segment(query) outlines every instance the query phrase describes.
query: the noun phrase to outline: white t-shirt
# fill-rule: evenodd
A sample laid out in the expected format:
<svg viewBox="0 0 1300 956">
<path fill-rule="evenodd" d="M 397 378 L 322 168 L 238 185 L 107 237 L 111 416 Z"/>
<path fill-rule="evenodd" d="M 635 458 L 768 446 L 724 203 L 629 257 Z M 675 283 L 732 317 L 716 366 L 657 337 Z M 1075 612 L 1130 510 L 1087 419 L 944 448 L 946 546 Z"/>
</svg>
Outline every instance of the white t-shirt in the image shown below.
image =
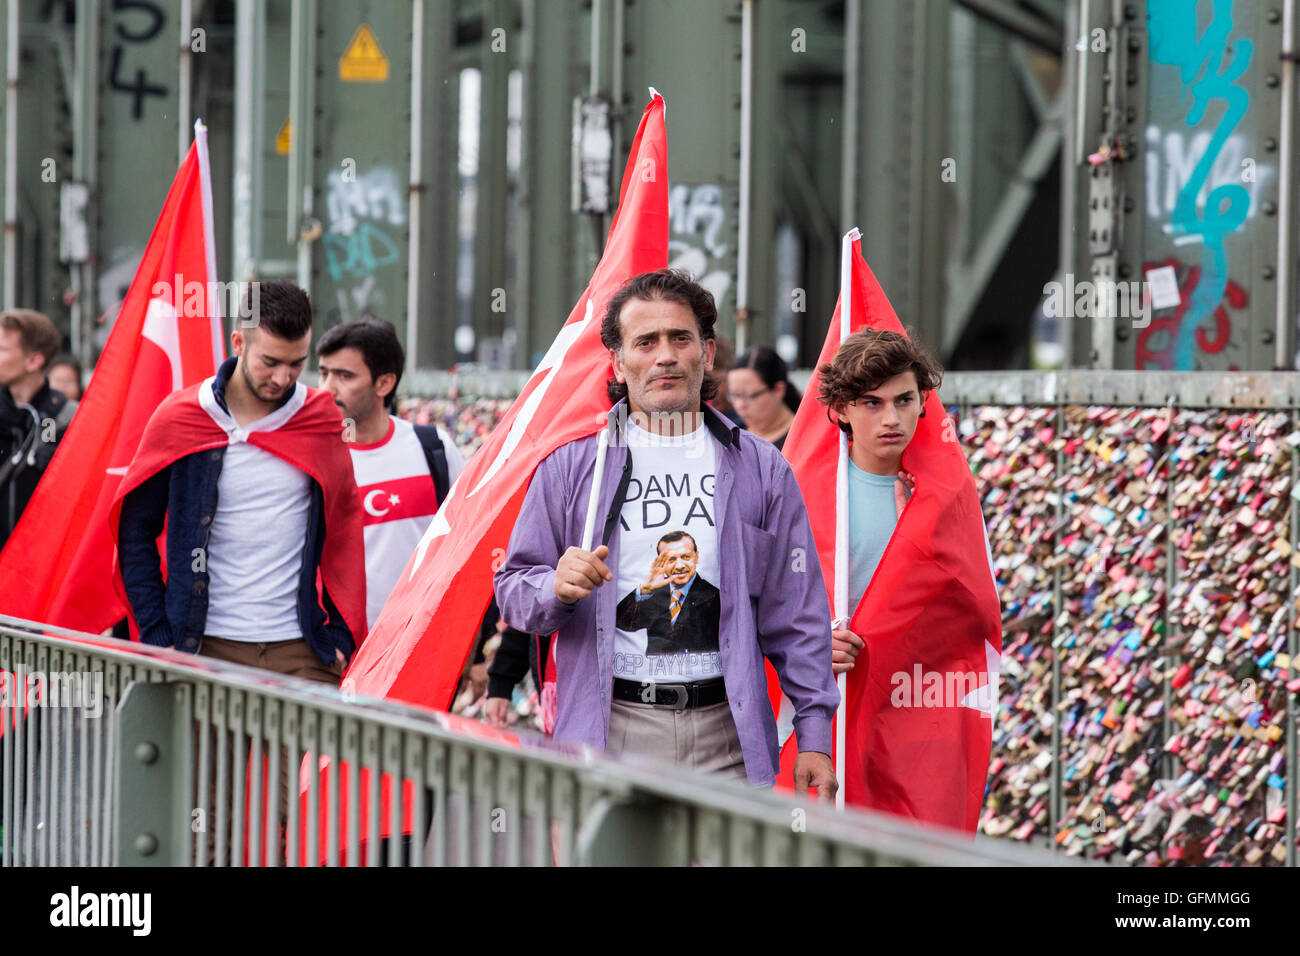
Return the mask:
<svg viewBox="0 0 1300 956">
<path fill-rule="evenodd" d="M 722 675 L 719 650 L 720 580 L 713 495 L 716 470 L 716 444 L 704 425 L 686 436 L 658 436 L 629 423 L 627 436 L 634 464 L 621 514 L 617 579 L 618 606 L 613 676 L 642 682 L 677 683 L 711 679 Z"/>
<path fill-rule="evenodd" d="M 273 454 L 246 442 L 248 432 L 273 431 L 285 423 L 305 404 L 307 387 L 299 382 L 287 403 L 263 418 L 242 427 L 216 403 L 210 378 L 199 390 L 200 404 L 229 437 L 218 482 L 217 505 L 211 524 L 206 555 L 209 595 L 204 634 L 235 641 L 272 643 L 300 639 L 304 636 L 298 618 L 298 593 L 311 497 L 311 477 Z"/>
<path fill-rule="evenodd" d="M 367 600 L 367 626 L 373 625 L 437 510 L 435 486 L 421 445 L 411 422 L 389 416 L 389 432 L 376 443 L 349 445 L 355 478 L 363 504 Z M 448 465 L 449 483 L 454 482 L 464 467 L 464 459 L 448 434 L 439 426 L 438 433 L 444 447 Z"/>
</svg>

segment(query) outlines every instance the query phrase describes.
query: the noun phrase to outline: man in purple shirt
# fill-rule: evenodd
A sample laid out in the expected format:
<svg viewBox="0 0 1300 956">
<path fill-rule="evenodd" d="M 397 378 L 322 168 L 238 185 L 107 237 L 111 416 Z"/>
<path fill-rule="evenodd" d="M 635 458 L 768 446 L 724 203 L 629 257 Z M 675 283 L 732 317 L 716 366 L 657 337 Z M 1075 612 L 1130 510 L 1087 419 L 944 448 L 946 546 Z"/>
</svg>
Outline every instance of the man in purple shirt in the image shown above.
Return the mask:
<svg viewBox="0 0 1300 956">
<path fill-rule="evenodd" d="M 829 607 L 803 500 L 792 471 L 774 446 L 743 430 L 705 404 L 717 384 L 706 376 L 714 359 L 716 308 L 711 295 L 683 272 L 664 270 L 635 277 L 612 297 L 602 324 L 602 342 L 610 349 L 614 375 L 607 388 L 614 404 L 606 423 L 610 444 L 599 489 L 594 551 L 581 549 L 599 438 L 595 435 L 561 446 L 538 466 L 511 537 L 508 554 L 493 583 L 503 619 L 530 633 L 557 633 L 557 739 L 584 743 L 612 754 L 631 753 L 747 778 L 754 785 L 772 785 L 779 769 L 778 731 L 767 694 L 764 657 L 771 661 L 796 712 L 793 724 L 799 751 L 794 773 L 798 793 L 815 786 L 820 799 L 831 799 L 838 787 L 830 761 L 831 719 L 840 700 L 832 672 Z M 704 581 L 715 583 L 721 600 L 702 601 Z"/>
</svg>

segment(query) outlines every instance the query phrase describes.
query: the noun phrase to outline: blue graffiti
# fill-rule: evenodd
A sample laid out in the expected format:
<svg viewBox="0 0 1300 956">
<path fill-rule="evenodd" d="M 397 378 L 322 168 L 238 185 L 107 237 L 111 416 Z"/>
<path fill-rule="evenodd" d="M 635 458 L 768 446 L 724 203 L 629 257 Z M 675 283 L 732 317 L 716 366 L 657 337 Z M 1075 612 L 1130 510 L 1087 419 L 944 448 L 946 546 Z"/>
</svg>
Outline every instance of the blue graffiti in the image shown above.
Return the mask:
<svg viewBox="0 0 1300 956">
<path fill-rule="evenodd" d="M 1234 85 L 1250 64 L 1254 46 L 1248 38 L 1236 39 L 1230 63 L 1223 67 L 1231 33 L 1233 0 L 1213 0 L 1213 18 L 1201 36 L 1197 38 L 1197 4 L 1181 0 L 1149 0 L 1147 7 L 1151 61 L 1179 68 L 1184 89 L 1192 93 L 1192 103 L 1185 120 L 1189 128 L 1201 123 L 1209 103 L 1217 98 L 1225 101 L 1224 113 L 1205 151 L 1179 195 L 1170 220 L 1175 234 L 1198 235 L 1203 239 L 1202 270 L 1174 344 L 1173 367 L 1180 370 L 1192 369 L 1195 331 L 1200 322 L 1218 308 L 1229 280 L 1224 236 L 1242 227 L 1249 210 L 1250 194 L 1244 185 L 1223 184 L 1208 192 L 1203 218 L 1197 211 L 1197 199 L 1223 147 L 1248 110 L 1251 96 L 1243 86 Z"/>
<path fill-rule="evenodd" d="M 335 232 L 327 232 L 324 237 L 324 245 L 327 269 L 331 279 L 337 281 L 344 276 L 365 277 L 381 266 L 396 263 L 399 259 L 399 251 L 395 242 L 381 230 L 369 223 L 363 223 L 346 235 Z"/>
</svg>

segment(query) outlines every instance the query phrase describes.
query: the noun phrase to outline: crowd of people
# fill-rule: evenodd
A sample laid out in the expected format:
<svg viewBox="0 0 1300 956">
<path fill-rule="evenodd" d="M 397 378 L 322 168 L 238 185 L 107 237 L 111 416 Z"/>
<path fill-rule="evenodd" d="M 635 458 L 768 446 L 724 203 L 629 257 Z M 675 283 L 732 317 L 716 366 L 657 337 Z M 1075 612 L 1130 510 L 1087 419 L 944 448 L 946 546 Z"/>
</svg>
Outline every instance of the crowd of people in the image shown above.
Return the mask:
<svg viewBox="0 0 1300 956">
<path fill-rule="evenodd" d="M 721 364 L 712 295 L 682 272 L 663 270 L 634 277 L 612 296 L 600 332 L 611 357 L 609 454 L 596 477 L 597 436 L 566 444 L 540 462 L 493 583 L 496 596 L 466 667 L 466 696 L 495 724 L 509 721 L 516 687 L 530 680 L 540 695 L 534 709 L 553 736 L 618 754 L 633 752 L 770 786 L 779 769 L 776 717 L 768 701 L 764 661 L 772 662 L 793 710 L 796 785 L 829 800 L 839 786 L 831 762 L 831 720 L 840 701 L 835 675 L 865 664 L 864 641 L 842 620 L 832 623 L 817 561 L 800 574 L 774 573 L 780 554 L 817 553 L 799 485 L 780 451 L 801 398 L 777 352 L 757 346 Z M 238 323 L 230 338 L 232 354 L 206 382 L 172 393 L 153 414 L 117 494 L 112 520 L 131 633 L 144 642 L 336 685 L 460 471 L 509 406 L 506 402 L 407 401 L 399 417 L 396 393 L 406 358 L 392 324 L 368 319 L 332 327 L 312 348 L 312 304 L 291 281 L 262 282 L 257 324 Z M 820 404 L 850 438 L 851 580 L 855 598 L 863 593 L 912 489 L 899 463 L 941 371 L 911 339 L 895 332 L 868 330 L 850 336 L 821 374 Z M 46 317 L 19 309 L 0 317 L 0 412 L 6 427 L 5 463 L 34 443 L 41 451 L 20 484 L 8 475 L 11 527 L 58 441 L 32 435 L 50 418 L 64 431 L 76 405 L 53 384 L 80 389 L 80 369 L 55 360 L 59 335 Z M 609 516 L 590 545 L 583 541 L 583 502 L 594 479 L 600 481 L 600 514 Z M 308 388 L 298 376 L 315 355 L 320 388 Z"/>
</svg>

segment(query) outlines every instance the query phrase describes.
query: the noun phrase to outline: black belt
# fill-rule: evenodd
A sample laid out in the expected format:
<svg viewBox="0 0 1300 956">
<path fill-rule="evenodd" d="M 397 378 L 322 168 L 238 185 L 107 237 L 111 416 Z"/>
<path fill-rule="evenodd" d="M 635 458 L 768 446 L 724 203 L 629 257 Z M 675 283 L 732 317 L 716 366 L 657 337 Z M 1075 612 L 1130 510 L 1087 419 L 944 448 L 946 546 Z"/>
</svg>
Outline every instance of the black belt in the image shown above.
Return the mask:
<svg viewBox="0 0 1300 956">
<path fill-rule="evenodd" d="M 685 683 L 655 683 L 634 681 L 618 678 L 613 680 L 613 699 L 649 705 L 662 709 L 680 710 L 716 705 L 727 700 L 724 678 L 719 677 L 709 680 Z"/>
</svg>

